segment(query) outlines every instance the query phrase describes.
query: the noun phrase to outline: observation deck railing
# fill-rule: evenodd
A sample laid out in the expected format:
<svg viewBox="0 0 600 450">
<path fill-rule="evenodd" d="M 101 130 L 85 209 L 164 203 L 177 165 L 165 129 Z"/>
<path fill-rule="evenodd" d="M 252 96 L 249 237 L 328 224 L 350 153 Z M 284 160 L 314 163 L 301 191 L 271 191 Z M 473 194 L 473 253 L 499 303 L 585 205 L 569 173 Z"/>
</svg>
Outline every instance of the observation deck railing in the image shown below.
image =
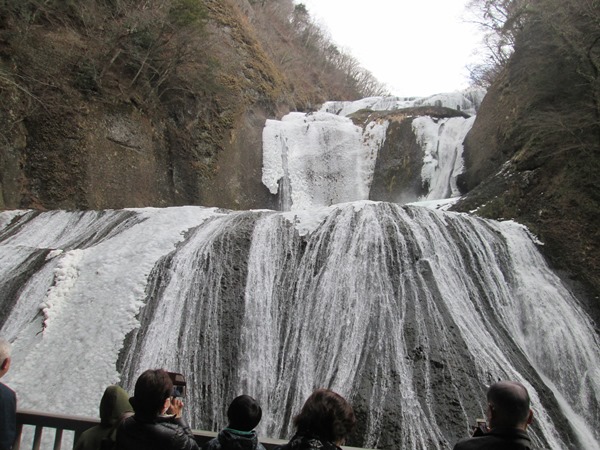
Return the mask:
<svg viewBox="0 0 600 450">
<path fill-rule="evenodd" d="M 13 450 L 29 450 L 22 446 L 23 431 L 25 426 L 29 426 L 33 427 L 33 438 L 31 450 L 46 450 L 48 444 L 43 438 L 43 429 L 49 429 L 55 432 L 52 449 L 55 450 L 71 450 L 82 432 L 100 423 L 99 419 L 87 417 L 80 417 L 47 413 L 28 410 L 19 410 L 17 413 L 17 439 Z M 203 444 L 217 435 L 216 432 L 194 430 L 194 435 L 199 445 Z M 261 438 L 260 440 L 267 450 L 272 450 L 279 445 L 285 444 L 288 441 L 276 439 Z M 64 431 L 70 432 L 74 433 L 73 442 L 63 442 Z M 343 447 L 343 449 L 350 450 L 360 450 L 352 447 Z"/>
</svg>

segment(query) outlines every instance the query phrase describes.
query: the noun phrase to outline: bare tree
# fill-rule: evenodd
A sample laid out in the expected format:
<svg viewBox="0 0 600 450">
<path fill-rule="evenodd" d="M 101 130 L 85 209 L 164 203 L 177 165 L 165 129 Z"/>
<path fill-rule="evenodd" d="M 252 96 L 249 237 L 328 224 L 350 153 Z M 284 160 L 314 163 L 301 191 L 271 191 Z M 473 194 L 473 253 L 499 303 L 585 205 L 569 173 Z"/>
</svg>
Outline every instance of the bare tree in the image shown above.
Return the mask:
<svg viewBox="0 0 600 450">
<path fill-rule="evenodd" d="M 597 152 L 600 144 L 600 0 L 531 0 L 528 5 L 527 16 L 515 38 L 515 51 L 507 65 L 507 85 L 513 94 L 519 97 L 518 108 L 522 111 L 518 126 L 519 132 L 515 135 L 522 140 L 523 149 L 533 151 L 545 158 L 563 153 L 580 152 L 581 156 Z"/>
<path fill-rule="evenodd" d="M 559 47 L 561 52 L 571 58 L 576 66 L 576 70 L 586 84 L 593 103 L 594 114 L 598 125 L 600 125 L 600 0 L 553 0 L 548 7 L 538 9 L 542 22 L 551 29 L 557 37 Z"/>
<path fill-rule="evenodd" d="M 484 50 L 482 62 L 475 64 L 469 68 L 472 81 L 476 84 L 485 87 L 489 86 L 507 63 L 514 49 L 516 39 L 528 17 L 530 10 L 530 0 L 471 0 L 468 5 L 472 18 L 472 22 L 478 25 L 483 33 L 482 45 Z"/>
</svg>

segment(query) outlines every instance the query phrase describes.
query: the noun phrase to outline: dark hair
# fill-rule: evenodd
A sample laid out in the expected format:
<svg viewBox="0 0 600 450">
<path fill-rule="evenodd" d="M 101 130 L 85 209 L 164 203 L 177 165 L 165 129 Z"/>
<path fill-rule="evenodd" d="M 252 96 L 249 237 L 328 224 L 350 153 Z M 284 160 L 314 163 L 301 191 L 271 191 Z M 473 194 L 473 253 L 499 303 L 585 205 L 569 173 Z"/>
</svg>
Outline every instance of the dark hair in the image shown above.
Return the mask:
<svg viewBox="0 0 600 450">
<path fill-rule="evenodd" d="M 496 412 L 496 426 L 509 427 L 517 427 L 527 422 L 530 410 L 530 399 L 526 388 L 520 383 L 512 381 L 500 381 L 490 386 L 487 392 L 487 399 L 490 406 Z"/>
<path fill-rule="evenodd" d="M 292 421 L 300 433 L 305 433 L 326 441 L 337 443 L 341 441 L 349 435 L 353 429 L 356 423 L 356 419 L 352 407 L 342 396 L 328 389 L 316 389 L 308 398 L 304 404 L 301 411 Z"/>
<path fill-rule="evenodd" d="M 229 422 L 229 427 L 236 430 L 243 431 L 252 431 L 259 423 L 262 416 L 262 410 L 258 402 L 253 398 L 247 395 L 242 395 L 235 398 L 230 404 L 227 411 L 227 415 Z"/>
<path fill-rule="evenodd" d="M 165 400 L 171 396 L 173 388 L 173 384 L 167 372 L 162 369 L 153 370 L 149 369 L 142 373 L 137 380 L 135 385 L 134 396 L 132 400 L 132 404 L 136 414 L 147 416 L 155 416 L 161 413 Z"/>
</svg>

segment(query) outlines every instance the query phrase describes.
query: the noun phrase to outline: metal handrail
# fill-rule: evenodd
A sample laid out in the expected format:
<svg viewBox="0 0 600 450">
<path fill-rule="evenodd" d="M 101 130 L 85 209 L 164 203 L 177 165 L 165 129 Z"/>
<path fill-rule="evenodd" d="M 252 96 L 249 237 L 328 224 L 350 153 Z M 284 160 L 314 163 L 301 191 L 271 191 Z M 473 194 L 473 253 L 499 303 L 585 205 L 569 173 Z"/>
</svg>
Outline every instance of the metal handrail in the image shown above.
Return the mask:
<svg viewBox="0 0 600 450">
<path fill-rule="evenodd" d="M 99 419 L 87 417 L 78 417 L 40 412 L 28 410 L 19 410 L 17 413 L 17 438 L 12 450 L 20 450 L 23 427 L 25 425 L 30 425 L 35 427 L 32 450 L 40 450 L 42 433 L 44 428 L 51 428 L 56 430 L 53 450 L 60 450 L 62 445 L 63 430 L 74 431 L 75 435 L 74 442 L 76 442 L 81 433 L 91 427 L 100 424 Z"/>
<path fill-rule="evenodd" d="M 33 439 L 32 450 L 41 450 L 42 438 L 42 433 L 44 429 L 54 429 L 56 432 L 53 446 L 53 450 L 61 450 L 63 446 L 63 431 L 74 431 L 73 447 L 84 431 L 101 423 L 98 418 L 45 413 L 37 411 L 21 409 L 17 411 L 17 438 L 12 450 L 20 450 L 23 431 L 23 427 L 26 425 L 35 427 Z M 214 437 L 218 434 L 214 432 L 193 430 L 196 441 L 201 445 Z M 280 441 L 274 440 L 267 440 L 272 442 L 264 445 L 268 450 L 272 449 L 276 445 L 280 445 Z"/>
<path fill-rule="evenodd" d="M 12 450 L 20 450 L 23 428 L 26 425 L 35 427 L 33 441 L 32 450 L 40 450 L 42 441 L 42 432 L 44 428 L 48 428 L 56 430 L 55 439 L 54 438 L 53 450 L 61 450 L 62 446 L 63 431 L 73 431 L 74 435 L 73 446 L 83 431 L 99 424 L 100 420 L 96 418 L 55 414 L 51 414 L 37 411 L 21 409 L 17 411 L 17 438 Z M 196 441 L 201 445 L 213 438 L 217 436 L 216 432 L 193 430 Z M 287 441 L 278 439 L 261 438 L 260 441 L 267 450 L 272 450 L 277 446 L 287 443 Z M 341 447 L 346 450 L 362 450 L 350 447 Z"/>
</svg>

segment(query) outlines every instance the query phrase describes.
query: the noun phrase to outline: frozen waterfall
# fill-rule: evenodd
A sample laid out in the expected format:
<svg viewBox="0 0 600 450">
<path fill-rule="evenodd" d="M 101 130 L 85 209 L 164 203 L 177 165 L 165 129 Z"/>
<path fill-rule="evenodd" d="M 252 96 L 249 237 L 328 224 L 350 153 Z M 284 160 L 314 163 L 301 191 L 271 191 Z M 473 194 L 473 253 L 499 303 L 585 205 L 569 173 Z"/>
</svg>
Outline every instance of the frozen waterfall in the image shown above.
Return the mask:
<svg viewBox="0 0 600 450">
<path fill-rule="evenodd" d="M 446 119 L 434 119 L 428 116 L 422 116 L 414 119 L 412 125 L 418 141 L 424 151 L 423 166 L 421 173 L 421 180 L 426 187 L 427 195 L 421 200 L 437 200 L 461 196 L 457 186 L 457 176 L 463 172 L 463 162 L 462 155 L 464 139 L 474 123 L 475 117 L 466 119 L 458 117 Z"/>
<path fill-rule="evenodd" d="M 371 122 L 364 130 L 347 118 L 327 113 L 319 112 L 310 114 L 290 113 L 280 121 L 268 120 L 263 131 L 263 182 L 275 195 L 281 188 L 282 210 L 299 209 L 329 205 L 351 201 L 368 199 L 377 153 L 385 138 L 386 122 Z"/>
<path fill-rule="evenodd" d="M 562 281 L 549 270 L 527 230 L 515 223 L 487 221 L 463 215 L 385 203 L 357 202 L 325 208 L 283 213 L 270 211 L 236 212 L 196 207 L 89 212 L 0 212 L 1 334 L 14 342 L 14 365 L 6 380 L 19 394 L 20 407 L 94 416 L 105 385 L 121 380 L 129 390 L 138 374 L 148 367 L 163 367 L 186 374 L 189 380 L 188 413 L 195 428 L 216 429 L 224 425 L 224 409 L 233 397 L 244 392 L 258 398 L 266 412 L 259 431 L 264 436 L 289 437 L 290 419 L 314 387 L 331 387 L 350 399 L 361 419 L 355 445 L 385 448 L 448 449 L 485 410 L 484 387 L 497 379 L 518 379 L 529 387 L 537 420 L 531 431 L 536 444 L 544 448 L 599 448 L 600 351 L 594 326 Z"/>
<path fill-rule="evenodd" d="M 361 200 L 386 200 L 370 194 L 380 151 L 384 145 L 392 145 L 389 129 L 391 121 L 411 120 L 413 139 L 421 149 L 421 163 L 420 184 L 423 195 L 414 197 L 408 201 L 445 199 L 459 196 L 456 179 L 463 171 L 463 142 L 476 117 L 441 117 L 419 116 L 409 109 L 394 118 L 393 112 L 408 105 L 390 98 L 374 97 L 355 102 L 327 102 L 319 112 L 306 113 L 291 113 L 278 120 L 267 120 L 263 133 L 263 173 L 262 180 L 272 194 L 278 194 L 281 211 L 296 210 L 333 205 L 339 203 Z M 386 111 L 392 115 L 374 115 L 361 123 L 346 116 L 360 110 Z M 401 168 L 406 165 L 407 157 L 400 147 L 392 157 L 403 162 L 394 176 L 414 177 L 419 176 Z M 459 101 L 450 96 L 448 102 Z"/>
</svg>

